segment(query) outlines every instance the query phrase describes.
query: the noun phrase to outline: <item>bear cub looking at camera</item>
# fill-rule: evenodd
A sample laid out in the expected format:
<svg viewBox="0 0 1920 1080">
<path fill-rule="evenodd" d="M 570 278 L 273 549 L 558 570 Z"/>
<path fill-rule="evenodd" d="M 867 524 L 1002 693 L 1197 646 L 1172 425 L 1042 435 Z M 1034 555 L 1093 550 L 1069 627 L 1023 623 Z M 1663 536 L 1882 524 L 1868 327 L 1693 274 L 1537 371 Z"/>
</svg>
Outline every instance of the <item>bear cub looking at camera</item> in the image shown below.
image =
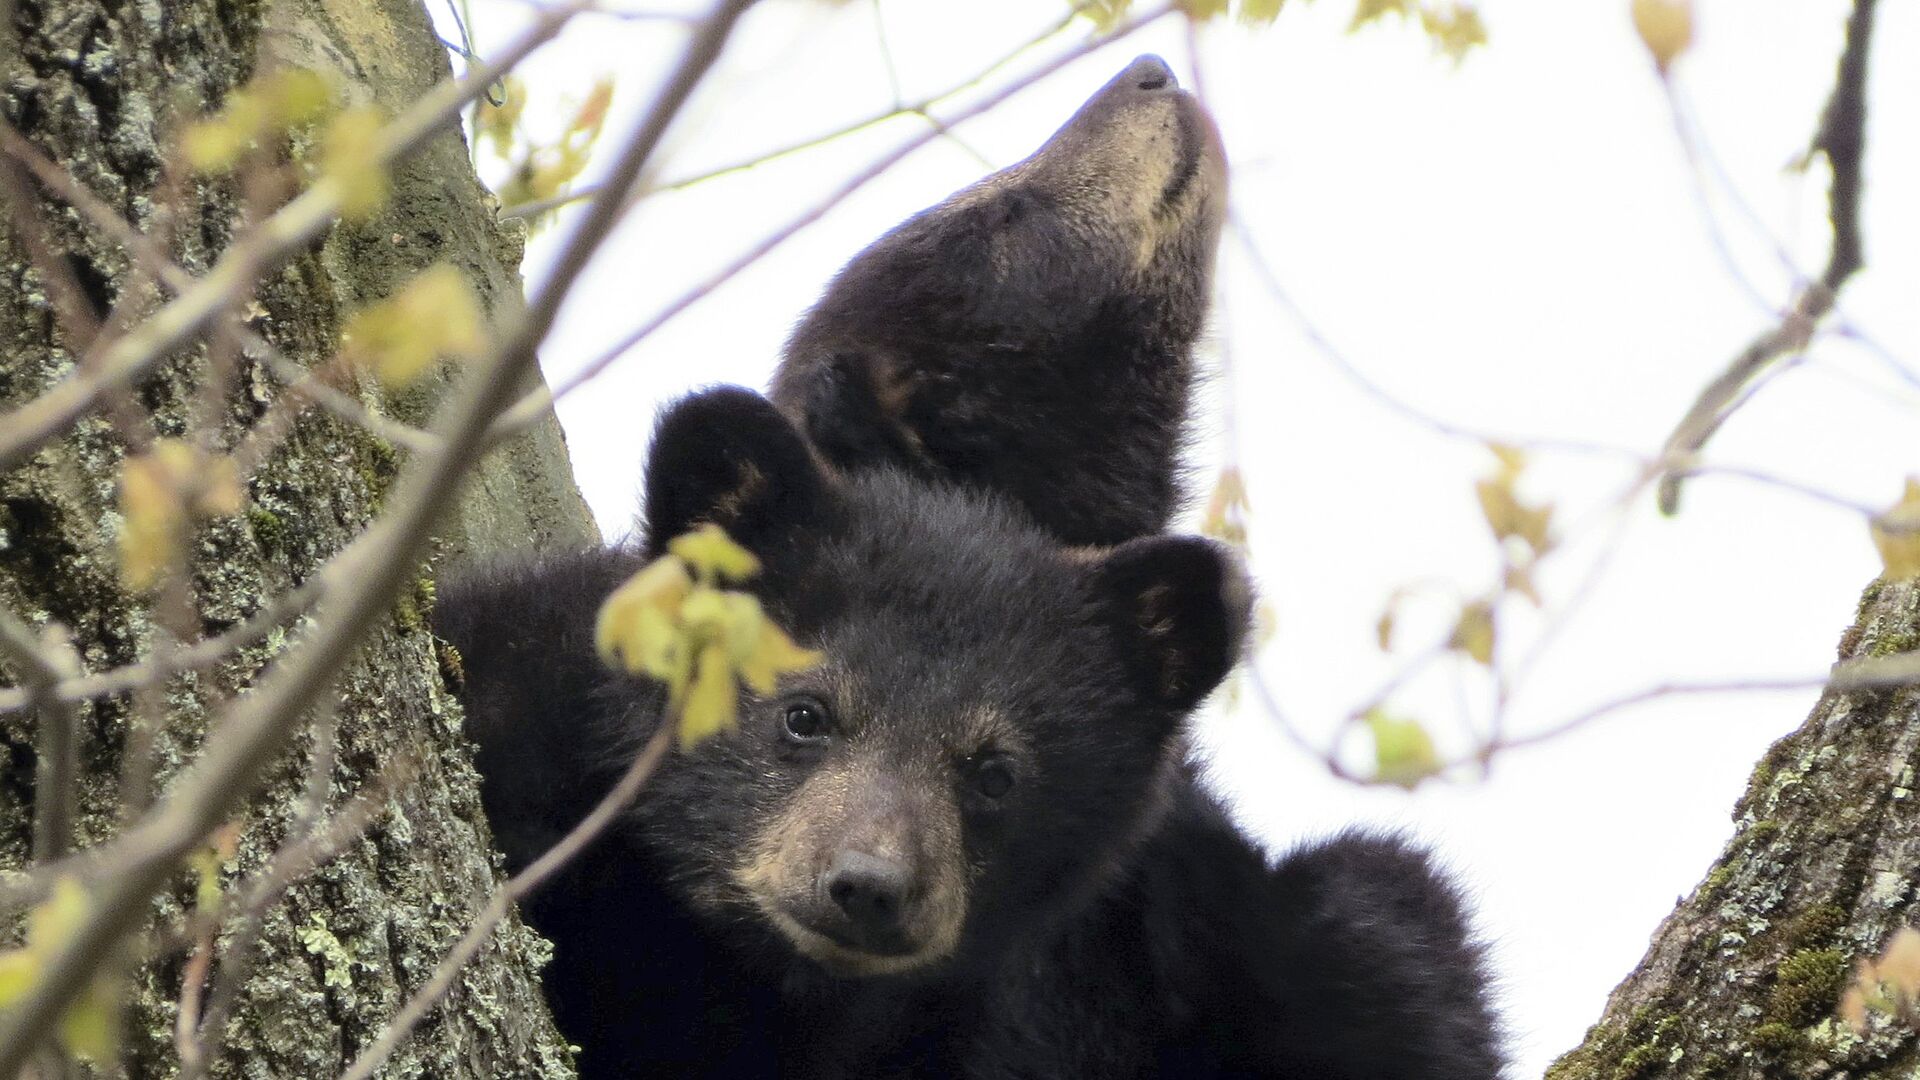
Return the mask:
<svg viewBox="0 0 1920 1080">
<path fill-rule="evenodd" d="M 443 588 L 435 627 L 459 652 L 488 815 L 511 868 L 533 861 L 592 808 L 662 721 L 662 690 L 603 667 L 591 644 L 599 602 L 683 530 L 718 523 L 763 563 L 750 586 L 773 619 L 826 659 L 765 697 L 743 695 L 739 728 L 667 758 L 620 821 L 522 908 L 556 947 L 546 989 L 584 1077 L 1276 1077 L 1342 1080 L 1492 1080 L 1500 1066 L 1480 963 L 1451 887 L 1417 853 L 1390 839 L 1349 834 L 1269 864 L 1184 768 L 1183 723 L 1241 655 L 1250 587 L 1232 554 L 1205 539 L 1158 535 L 1178 502 L 1177 459 L 1223 201 L 1223 158 L 1209 121 L 1156 58 L 1141 58 L 1101 91 L 1036 155 L 912 219 L 852 262 L 793 336 L 770 401 L 743 389 L 711 389 L 663 413 L 646 468 L 643 544 L 483 569 Z"/>
</svg>

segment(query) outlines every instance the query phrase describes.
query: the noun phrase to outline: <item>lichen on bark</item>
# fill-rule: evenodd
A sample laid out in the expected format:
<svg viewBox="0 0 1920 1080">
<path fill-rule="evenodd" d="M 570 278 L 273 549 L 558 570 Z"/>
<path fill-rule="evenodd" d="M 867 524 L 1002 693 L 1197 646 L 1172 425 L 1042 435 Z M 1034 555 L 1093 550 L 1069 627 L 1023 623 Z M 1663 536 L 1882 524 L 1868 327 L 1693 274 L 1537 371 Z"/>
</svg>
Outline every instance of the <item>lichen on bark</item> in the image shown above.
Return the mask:
<svg viewBox="0 0 1920 1080">
<path fill-rule="evenodd" d="M 500 880 L 456 703 L 447 696 L 422 608 L 431 603 L 431 565 L 339 686 L 330 806 L 343 805 L 399 760 L 413 769 L 373 828 L 277 904 L 232 1022 L 217 1076 L 333 1076 L 426 978 Z M 357 96 L 398 112 L 450 72 L 419 0 L 32 0 L 0 9 L 0 113 L 143 232 L 172 215 L 170 254 L 188 272 L 204 273 L 231 240 L 239 219 L 230 183 L 190 183 L 180 204 L 165 207 L 158 193 L 172 126 L 185 112 L 214 105 L 262 64 L 286 63 L 332 71 Z M 262 283 L 251 324 L 296 362 L 312 365 L 332 355 L 342 317 L 436 260 L 457 265 L 496 315 L 520 303 L 518 232 L 498 224 L 457 132 L 449 129 L 396 170 L 391 207 L 368 223 L 340 227 Z M 136 661 L 152 639 L 151 614 L 118 581 L 114 484 L 126 446 L 108 419 L 95 416 L 0 479 L 0 601 L 35 625 L 52 619 L 70 628 L 89 671 Z M 191 578 L 203 632 L 220 633 L 309 576 L 373 517 L 405 456 L 369 433 L 325 415 L 309 414 L 249 481 L 249 509 L 198 534 Z M 514 920 L 497 933 L 448 1000 L 382 1072 L 394 1077 L 569 1076 L 572 1068 L 537 989 L 546 945 Z M 548 422 L 480 462 L 460 510 L 436 539 L 437 558 L 516 547 L 588 544 L 596 534 L 572 481 L 558 425 Z M 43 280 L 9 224 L 0 224 L 0 409 L 13 409 L 73 371 L 75 346 L 61 333 Z M 219 697 L 238 692 L 300 632 L 295 625 L 210 671 L 169 681 L 156 768 L 163 785 L 206 739 Z M 124 695 L 81 707 L 80 844 L 111 836 L 119 821 L 119 765 L 135 710 Z M 162 1078 L 176 1072 L 172 1032 L 183 961 L 176 952 L 140 969 L 131 980 L 125 1021 L 127 1074 Z M 284 757 L 238 819 L 246 828 L 227 880 L 257 871 L 299 817 L 311 732 Z M 26 865 L 34 793 L 34 718 L 0 717 L 0 868 Z M 103 313 L 129 284 L 129 262 L 107 235 L 51 197 L 43 212 L 91 302 Z M 136 392 L 161 434 L 184 433 L 207 356 L 196 348 L 166 359 Z M 217 439 L 231 445 L 281 394 L 278 382 L 244 360 Z M 396 400 L 359 386 L 368 407 L 415 423 L 426 419 L 450 371 Z M 186 872 L 154 906 L 156 918 L 177 917 L 193 895 Z"/>
<path fill-rule="evenodd" d="M 1895 929 L 1920 923 L 1920 799 L 1916 799 L 1915 763 L 1920 762 L 1920 687 L 1824 694 L 1803 726 L 1771 747 L 1735 808 L 1736 833 L 1703 882 L 1662 924 L 1640 966 L 1613 992 L 1601 1021 L 1546 1073 L 1549 1080 L 1816 1078 L 1911 1077 L 1920 1065 L 1920 1041 L 1912 1030 L 1878 1017 L 1863 1038 L 1834 1016 L 1856 960 L 1876 954 Z M 1840 661 L 1912 651 L 1920 638 L 1920 581 L 1876 582 L 1864 593 L 1857 620 L 1842 638 Z"/>
</svg>

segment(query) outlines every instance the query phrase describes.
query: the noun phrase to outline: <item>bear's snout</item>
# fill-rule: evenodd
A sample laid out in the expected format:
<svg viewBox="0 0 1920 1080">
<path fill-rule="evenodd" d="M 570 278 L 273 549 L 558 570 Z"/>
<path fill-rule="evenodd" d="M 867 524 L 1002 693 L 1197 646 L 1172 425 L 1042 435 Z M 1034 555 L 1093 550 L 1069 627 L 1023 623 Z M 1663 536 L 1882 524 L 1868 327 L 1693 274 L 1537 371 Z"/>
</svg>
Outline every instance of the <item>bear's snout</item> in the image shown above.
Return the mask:
<svg viewBox="0 0 1920 1080">
<path fill-rule="evenodd" d="M 836 915 L 834 920 L 849 945 L 879 954 L 902 954 L 915 950 L 906 933 L 906 914 L 914 893 L 914 875 L 909 865 L 900 860 L 872 855 L 856 850 L 839 851 L 821 877 L 820 889 Z"/>
</svg>

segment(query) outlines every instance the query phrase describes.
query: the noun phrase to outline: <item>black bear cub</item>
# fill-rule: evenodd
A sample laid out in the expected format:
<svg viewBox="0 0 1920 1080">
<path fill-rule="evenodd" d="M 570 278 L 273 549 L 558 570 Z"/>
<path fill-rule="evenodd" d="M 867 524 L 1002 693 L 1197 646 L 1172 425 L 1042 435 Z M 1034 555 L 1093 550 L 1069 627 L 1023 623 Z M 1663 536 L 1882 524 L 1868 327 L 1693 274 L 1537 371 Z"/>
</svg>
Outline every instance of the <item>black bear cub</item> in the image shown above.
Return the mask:
<svg viewBox="0 0 1920 1080">
<path fill-rule="evenodd" d="M 592 649 L 596 609 L 609 592 L 688 527 L 718 523 L 763 562 L 751 586 L 770 615 L 825 660 L 765 697 L 742 695 L 740 727 L 666 759 L 621 821 L 522 909 L 556 945 L 546 989 L 584 1077 L 1027 1078 L 1261 1077 L 1340 1080 L 1492 1080 L 1501 1067 L 1481 969 L 1454 893 L 1419 854 L 1390 839 L 1350 834 L 1270 863 L 1190 778 L 1181 726 L 1241 655 L 1250 587 L 1230 552 L 1204 539 L 1158 535 L 1179 499 L 1174 469 L 1221 210 L 1223 166 L 1211 125 L 1158 60 L 1143 57 L 1110 83 L 1036 156 L 910 221 L 853 262 L 795 334 L 770 402 L 745 389 L 709 389 L 662 414 L 647 465 L 642 544 L 482 569 L 443 587 L 435 627 L 460 653 L 487 812 L 511 868 L 524 867 L 590 810 L 662 721 L 662 691 L 604 667 Z"/>
<path fill-rule="evenodd" d="M 1164 530 L 1179 503 L 1178 462 L 1194 374 L 1192 348 L 1204 325 L 1225 202 L 1225 161 L 1213 122 L 1157 58 L 1144 56 L 1114 78 L 1035 154 L 915 216 L 863 252 L 840 273 L 790 339 L 770 394 L 830 463 L 841 468 L 883 467 L 999 493 L 1021 506 L 1038 524 L 1069 544 L 1109 544 Z"/>
</svg>

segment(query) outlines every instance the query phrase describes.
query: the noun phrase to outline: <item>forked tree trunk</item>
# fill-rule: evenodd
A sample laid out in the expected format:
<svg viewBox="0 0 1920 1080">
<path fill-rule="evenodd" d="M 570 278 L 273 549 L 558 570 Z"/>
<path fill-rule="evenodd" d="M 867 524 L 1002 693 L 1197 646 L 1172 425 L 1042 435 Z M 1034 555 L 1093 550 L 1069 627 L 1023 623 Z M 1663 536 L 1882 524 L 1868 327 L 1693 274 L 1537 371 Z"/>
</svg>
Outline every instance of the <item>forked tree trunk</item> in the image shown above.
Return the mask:
<svg viewBox="0 0 1920 1080">
<path fill-rule="evenodd" d="M 398 761 L 414 767 L 374 827 L 273 909 L 216 1076 L 335 1076 L 425 979 L 499 880 L 456 705 L 446 694 L 435 644 L 422 619 L 432 570 L 423 569 L 419 585 L 371 640 L 341 687 L 330 801 L 336 808 Z M 154 230 L 168 129 L 181 113 L 215 105 L 258 66 L 278 62 L 329 71 L 358 99 L 402 111 L 449 71 L 421 0 L 0 0 L 0 107 L 7 120 L 129 220 Z M 457 265 L 494 309 L 520 304 L 520 233 L 496 223 L 457 132 L 448 130 L 398 168 L 390 209 L 364 225 L 342 225 L 263 283 L 250 323 L 296 361 L 314 365 L 333 354 L 343 316 L 438 259 Z M 114 484 L 126 448 L 107 419 L 96 416 L 0 479 L 0 602 L 35 625 L 52 619 L 70 628 L 90 671 L 135 661 L 151 631 L 149 609 L 118 583 Z M 249 483 L 249 509 L 200 533 L 192 580 L 204 633 L 218 633 L 309 576 L 374 516 L 404 454 L 357 427 L 311 412 Z M 545 946 L 515 920 L 502 928 L 441 1009 L 393 1060 L 382 1075 L 444 1078 L 572 1075 L 537 986 Z M 590 541 L 596 533 L 571 479 L 563 441 L 551 422 L 486 460 L 437 552 Z M 0 410 L 13 410 L 72 372 L 75 348 L 57 326 L 43 282 L 10 221 L 0 225 Z M 137 710 L 124 694 L 81 707 L 80 844 L 99 842 L 117 827 L 121 757 Z M 285 643 L 276 636 L 211 672 L 169 683 L 157 763 L 162 784 L 195 754 L 218 696 L 239 690 Z M 177 951 L 134 975 L 126 1015 L 125 1075 L 156 1079 L 176 1072 L 172 1030 L 183 965 Z M 0 867 L 25 866 L 32 820 L 35 718 L 18 713 L 0 718 Z M 244 813 L 245 836 L 229 879 L 255 871 L 286 833 L 299 805 L 312 736 L 303 733 Z M 95 306 L 103 313 L 128 282 L 129 259 L 81 214 L 46 196 L 43 212 Z M 190 184 L 170 234 L 175 261 L 196 274 L 212 265 L 239 226 L 234 184 Z M 208 357 L 198 348 L 170 358 L 139 389 L 135 410 L 152 412 L 161 435 L 182 433 Z M 238 391 L 224 409 L 222 443 L 239 436 L 280 393 L 276 382 L 242 359 Z M 362 399 L 400 420 L 423 423 L 446 381 L 438 377 L 386 401 L 368 384 Z M 154 914 L 177 916 L 193 891 L 186 872 Z"/>
<path fill-rule="evenodd" d="M 1894 931 L 1920 921 L 1920 688 L 1825 694 L 1801 728 L 1773 745 L 1735 808 L 1736 835 L 1701 883 L 1660 926 L 1642 963 L 1612 994 L 1603 1017 L 1580 1046 L 1549 1069 L 1548 1080 L 1651 1080 L 1655 1078 L 1885 1078 L 1920 1076 L 1920 1037 L 1889 1015 L 1874 1016 L 1863 1038 L 1834 1014 L 1858 958 L 1876 956 Z M 1876 582 L 1862 597 L 1857 621 L 1840 642 L 1840 660 L 1911 652 L 1920 647 L 1920 581 Z"/>
</svg>

